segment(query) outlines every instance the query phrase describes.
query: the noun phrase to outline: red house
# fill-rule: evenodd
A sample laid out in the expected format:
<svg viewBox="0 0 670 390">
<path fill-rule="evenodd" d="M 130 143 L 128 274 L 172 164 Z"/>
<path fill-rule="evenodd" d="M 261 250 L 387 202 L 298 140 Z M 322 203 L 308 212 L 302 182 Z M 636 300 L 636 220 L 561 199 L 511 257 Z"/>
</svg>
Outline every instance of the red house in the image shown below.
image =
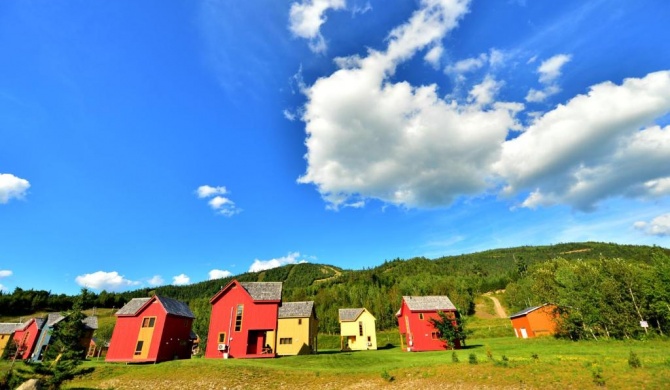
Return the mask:
<svg viewBox="0 0 670 390">
<path fill-rule="evenodd" d="M 440 319 L 438 311 L 444 312 L 448 316 L 455 319 L 457 314 L 457 309 L 447 296 L 403 296 L 401 307 L 397 313 L 401 344 L 402 348 L 408 351 L 430 351 L 445 350 L 448 346 L 446 342 L 440 339 L 440 334 L 430 321 L 432 319 Z M 456 348 L 461 348 L 457 343 Z"/>
<path fill-rule="evenodd" d="M 17 327 L 14 332 L 13 339 L 17 346 L 17 351 L 16 358 L 19 359 L 25 360 L 31 357 L 35 347 L 38 336 L 44 323 L 44 319 L 32 318 L 31 319 Z"/>
<path fill-rule="evenodd" d="M 155 296 L 150 298 L 134 298 L 115 313 L 117 320 L 105 360 L 109 362 L 157 362 L 176 359 L 188 359 L 191 355 L 191 342 L 190 337 L 192 323 L 195 317 L 189 308 L 185 303 L 166 297 Z"/>
<path fill-rule="evenodd" d="M 276 339 L 278 320 L 278 311 L 281 300 L 282 282 L 240 282 L 233 280 L 209 300 L 212 306 L 205 357 L 210 358 L 249 358 L 253 357 L 262 358 L 276 357 Z"/>
</svg>

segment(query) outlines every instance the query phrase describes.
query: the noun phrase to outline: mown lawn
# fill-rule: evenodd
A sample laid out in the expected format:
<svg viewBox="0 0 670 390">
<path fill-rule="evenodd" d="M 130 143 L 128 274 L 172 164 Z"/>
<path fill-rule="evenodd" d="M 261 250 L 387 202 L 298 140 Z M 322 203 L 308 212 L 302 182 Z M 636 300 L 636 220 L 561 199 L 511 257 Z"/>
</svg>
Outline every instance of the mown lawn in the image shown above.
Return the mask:
<svg viewBox="0 0 670 390">
<path fill-rule="evenodd" d="M 317 355 L 286 357 L 274 359 L 241 359 L 215 360 L 198 358 L 147 365 L 110 364 L 94 361 L 85 363 L 96 368 L 93 374 L 67 384 L 72 389 L 98 388 L 107 389 L 177 389 L 318 388 L 322 389 L 395 387 L 400 388 L 541 388 L 545 389 L 574 388 L 601 388 L 601 384 L 610 389 L 658 389 L 667 388 L 670 381 L 670 340 L 640 341 L 603 341 L 573 342 L 548 338 L 533 340 L 520 340 L 511 337 L 471 340 L 466 349 L 454 351 L 459 362 L 452 362 L 452 351 L 413 353 L 407 353 L 394 346 L 383 350 L 342 353 L 336 350 L 323 350 Z M 628 363 L 631 351 L 641 360 L 642 368 L 631 368 Z M 470 363 L 470 354 L 475 356 L 477 364 Z"/>
</svg>

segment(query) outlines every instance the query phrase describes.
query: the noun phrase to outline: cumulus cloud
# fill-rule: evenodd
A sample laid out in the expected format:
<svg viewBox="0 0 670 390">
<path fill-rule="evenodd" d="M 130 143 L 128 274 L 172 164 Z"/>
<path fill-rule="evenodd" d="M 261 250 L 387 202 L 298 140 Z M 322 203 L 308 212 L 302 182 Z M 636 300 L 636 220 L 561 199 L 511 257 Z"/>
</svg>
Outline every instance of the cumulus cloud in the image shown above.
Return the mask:
<svg viewBox="0 0 670 390">
<path fill-rule="evenodd" d="M 307 171 L 298 182 L 315 184 L 322 196 L 333 209 L 345 204 L 356 204 L 364 198 L 376 198 L 395 205 L 428 207 L 445 205 L 461 194 L 476 194 L 488 187 L 487 178 L 490 165 L 496 161 L 500 148 L 510 128 L 517 128 L 515 115 L 523 105 L 493 102 L 493 96 L 499 85 L 491 77 L 472 91 L 471 103 L 462 105 L 439 97 L 436 85 L 415 87 L 404 81 L 393 82 L 389 80 L 397 65 L 409 59 L 418 51 L 435 44 L 457 25 L 458 21 L 467 11 L 467 1 L 423 1 L 421 8 L 413 14 L 409 21 L 393 30 L 389 35 L 387 48 L 384 52 L 370 51 L 366 58 L 352 57 L 337 62 L 343 67 L 330 76 L 321 78 L 305 91 L 308 98 L 303 116 L 307 134 Z"/>
<path fill-rule="evenodd" d="M 173 277 L 173 285 L 186 285 L 190 283 L 190 277 L 182 273 L 183 274 L 178 275 Z"/>
<path fill-rule="evenodd" d="M 592 209 L 597 201 L 611 196 L 632 194 L 652 197 L 668 193 L 670 142 L 670 127 L 648 126 L 656 118 L 670 112 L 670 70 L 650 74 L 642 78 L 628 78 L 620 85 L 608 82 L 592 86 L 587 95 L 580 95 L 540 117 L 518 137 L 503 144 L 501 157 L 494 165 L 494 169 L 507 184 L 504 193 L 514 193 L 524 189 L 532 190 L 531 194 L 522 204 L 529 208 L 563 203 L 584 210 Z"/>
<path fill-rule="evenodd" d="M 649 235 L 662 236 L 670 236 L 670 212 L 659 216 L 655 218 L 650 222 L 642 221 L 635 222 L 634 227 L 645 232 L 645 233 Z"/>
<path fill-rule="evenodd" d="M 253 263 L 249 269 L 249 272 L 257 272 L 278 267 L 289 264 L 296 264 L 308 262 L 304 259 L 301 259 L 300 252 L 291 252 L 286 256 L 269 260 L 260 260 L 256 259 Z"/>
<path fill-rule="evenodd" d="M 8 203 L 12 199 L 21 199 L 25 197 L 26 193 L 30 186 L 30 183 L 26 180 L 7 173 L 2 173 L 0 176 L 0 204 L 4 204 Z"/>
<path fill-rule="evenodd" d="M 81 275 L 75 278 L 76 283 L 83 287 L 99 290 L 117 291 L 141 284 L 138 282 L 127 279 L 115 271 L 110 272 L 98 271 L 93 273 Z"/>
<path fill-rule="evenodd" d="M 208 185 L 204 185 L 199 187 L 196 191 L 199 198 L 210 198 L 208 201 L 208 205 L 219 214 L 230 217 L 241 212 L 242 210 L 238 208 L 232 200 L 224 195 L 228 195 L 228 190 L 224 186 L 214 187 Z"/>
<path fill-rule="evenodd" d="M 209 271 L 209 280 L 210 280 L 225 278 L 233 275 L 230 271 L 224 270 L 212 269 L 214 270 Z"/>
<path fill-rule="evenodd" d="M 295 36 L 309 40 L 309 46 L 312 51 L 318 53 L 322 53 L 326 51 L 327 47 L 325 40 L 320 31 L 321 26 L 326 22 L 325 12 L 331 9 L 334 10 L 343 9 L 346 5 L 345 0 L 303 0 L 299 3 L 292 3 L 289 13 L 289 29 Z"/>
<path fill-rule="evenodd" d="M 157 286 L 164 285 L 165 283 L 164 279 L 159 275 L 156 275 L 154 276 L 148 280 L 148 284 L 151 286 Z"/>
<path fill-rule="evenodd" d="M 438 68 L 440 64 L 440 60 L 442 56 L 444 50 L 442 46 L 442 45 L 437 44 L 439 45 L 436 45 L 428 51 L 424 57 L 424 60 L 433 66 L 434 68 Z"/>
<path fill-rule="evenodd" d="M 561 89 L 556 82 L 561 74 L 562 67 L 571 60 L 571 56 L 564 54 L 558 54 L 542 62 L 537 71 L 539 74 L 539 80 L 543 85 L 543 89 L 539 90 L 535 89 L 530 89 L 526 97 L 526 101 L 535 103 L 545 101 L 547 98 L 560 92 Z"/>
<path fill-rule="evenodd" d="M 0 270 L 0 278 L 3 278 L 11 276 L 13 273 L 13 271 L 9 270 Z"/>
</svg>

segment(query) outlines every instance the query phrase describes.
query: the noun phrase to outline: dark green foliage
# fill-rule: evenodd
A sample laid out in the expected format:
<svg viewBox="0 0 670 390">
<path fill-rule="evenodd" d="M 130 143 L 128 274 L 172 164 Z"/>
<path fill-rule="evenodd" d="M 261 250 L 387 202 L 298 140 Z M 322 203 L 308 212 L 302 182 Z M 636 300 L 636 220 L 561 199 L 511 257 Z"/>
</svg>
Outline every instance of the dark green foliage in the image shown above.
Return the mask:
<svg viewBox="0 0 670 390">
<path fill-rule="evenodd" d="M 381 378 L 388 382 L 393 382 L 395 379 L 395 377 L 389 373 L 386 369 L 384 369 L 381 374 Z"/>
<path fill-rule="evenodd" d="M 533 353 L 532 352 L 531 357 L 534 361 L 537 361 L 539 359 L 539 355 L 537 353 Z"/>
<path fill-rule="evenodd" d="M 628 362 L 628 363 L 631 368 L 640 368 L 642 364 L 641 365 L 641 361 L 637 354 L 636 354 L 631 350 L 629 355 Z"/>
<path fill-rule="evenodd" d="M 476 354 L 472 353 L 470 353 L 469 356 L 469 361 L 468 359 L 469 364 L 478 364 L 478 360 Z"/>
<path fill-rule="evenodd" d="M 452 362 L 457 363 L 459 362 L 459 359 L 455 351 L 453 351 L 452 354 Z"/>
<path fill-rule="evenodd" d="M 593 383 L 597 386 L 598 386 L 602 387 L 606 385 L 606 382 L 603 376 L 603 371 L 602 367 L 594 363 L 591 367 L 591 372 Z"/>
<path fill-rule="evenodd" d="M 464 320 L 457 312 L 454 317 L 450 317 L 450 315 L 440 311 L 437 312 L 439 319 L 430 319 L 431 324 L 439 331 L 441 339 L 447 342 L 448 347 L 453 350 L 457 346 L 463 345 L 467 337 L 467 333 L 464 327 Z"/>
</svg>

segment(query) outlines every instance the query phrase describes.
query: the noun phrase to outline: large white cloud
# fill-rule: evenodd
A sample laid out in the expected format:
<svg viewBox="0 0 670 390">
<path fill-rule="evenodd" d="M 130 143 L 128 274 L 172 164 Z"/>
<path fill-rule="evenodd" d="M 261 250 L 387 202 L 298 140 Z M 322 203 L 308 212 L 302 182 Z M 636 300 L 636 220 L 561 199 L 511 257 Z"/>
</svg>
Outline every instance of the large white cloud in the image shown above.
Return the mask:
<svg viewBox="0 0 670 390">
<path fill-rule="evenodd" d="M 289 264 L 295 264 L 308 262 L 303 258 L 302 260 L 299 252 L 291 252 L 286 256 L 278 258 L 267 260 L 260 260 L 256 259 L 253 263 L 249 269 L 249 272 L 257 272 L 278 267 Z"/>
<path fill-rule="evenodd" d="M 402 81 L 394 83 L 388 80 L 398 64 L 444 37 L 467 11 L 467 1 L 422 1 L 422 8 L 413 14 L 409 21 L 391 32 L 387 49 L 383 52 L 371 51 L 366 58 L 351 57 L 337 61 L 343 67 L 331 75 L 320 79 L 305 90 L 308 98 L 303 118 L 308 136 L 307 171 L 298 182 L 315 184 L 326 201 L 335 208 L 360 201 L 360 198 L 373 197 L 393 204 L 411 206 L 436 206 L 448 204 L 459 194 L 477 194 L 488 187 L 487 178 L 490 167 L 497 159 L 500 147 L 510 129 L 517 126 L 513 115 L 523 107 L 517 104 L 491 103 L 499 84 L 490 77 L 472 89 L 470 103 L 460 104 L 439 98 L 436 85 L 416 87 Z"/>
<path fill-rule="evenodd" d="M 138 282 L 127 279 L 115 271 L 110 272 L 98 271 L 93 273 L 81 275 L 76 277 L 75 280 L 80 286 L 100 290 L 117 291 L 141 284 Z"/>
<path fill-rule="evenodd" d="M 8 203 L 12 199 L 20 199 L 24 197 L 26 193 L 30 186 L 29 181 L 15 176 L 11 174 L 5 173 L 0 173 L 0 204 L 4 204 Z"/>
<path fill-rule="evenodd" d="M 533 191 L 523 204 L 529 207 L 562 203 L 586 210 L 592 208 L 597 201 L 611 196 L 633 194 L 640 196 L 654 196 L 656 192 L 664 193 L 663 187 L 670 176 L 670 127 L 649 126 L 655 119 L 670 111 L 670 71 L 663 71 L 650 74 L 642 78 L 629 78 L 619 85 L 608 82 L 592 86 L 587 95 L 580 95 L 540 117 L 520 136 L 503 144 L 501 159 L 493 166 L 495 170 L 507 184 L 505 193 L 514 193 L 524 189 Z"/>
<path fill-rule="evenodd" d="M 643 221 L 639 221 L 634 224 L 634 227 L 643 231 L 647 234 L 651 235 L 660 236 L 670 236 L 670 213 L 669 213 L 658 216 L 649 222 Z"/>
<path fill-rule="evenodd" d="M 232 275 L 233 274 L 229 271 L 225 270 L 214 269 L 210 271 L 209 272 L 209 280 L 219 279 L 228 277 Z"/>
<path fill-rule="evenodd" d="M 325 13 L 330 9 L 336 10 L 343 9 L 346 5 L 345 0 L 303 0 L 299 3 L 292 3 L 289 14 L 289 28 L 294 35 L 306 39 L 310 41 L 309 46 L 312 51 L 319 53 L 325 52 L 327 46 L 324 38 L 320 32 L 320 28 L 326 21 Z"/>
</svg>

